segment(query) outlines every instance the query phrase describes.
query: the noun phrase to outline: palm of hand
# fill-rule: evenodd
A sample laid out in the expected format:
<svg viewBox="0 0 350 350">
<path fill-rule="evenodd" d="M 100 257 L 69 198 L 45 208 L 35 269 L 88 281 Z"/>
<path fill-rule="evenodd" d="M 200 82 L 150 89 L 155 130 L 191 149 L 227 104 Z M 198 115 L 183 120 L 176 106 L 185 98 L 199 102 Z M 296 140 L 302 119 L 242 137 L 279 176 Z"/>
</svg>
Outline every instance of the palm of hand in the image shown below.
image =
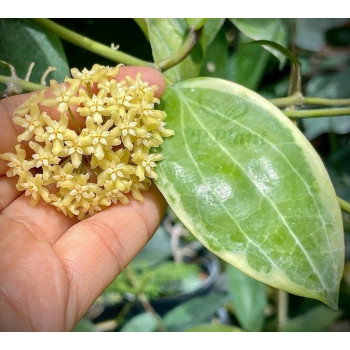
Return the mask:
<svg viewBox="0 0 350 350">
<path fill-rule="evenodd" d="M 142 204 L 133 200 L 126 206 L 116 204 L 86 220 L 79 222 L 64 216 L 46 203 L 41 203 L 35 207 L 30 207 L 28 198 L 15 189 L 16 179 L 5 177 L 6 162 L 0 160 L 0 330 L 31 331 L 35 330 L 46 331 L 58 331 L 71 330 L 98 296 L 148 241 L 159 224 L 165 208 L 165 201 L 154 186 L 144 195 L 146 201 Z M 13 151 L 18 130 L 14 128 L 11 118 L 14 108 L 24 100 L 26 96 L 18 96 L 2 101 L 0 112 L 0 153 Z M 156 72 L 127 66 L 127 74 L 142 70 L 151 82 L 159 85 L 163 84 L 161 75 Z"/>
</svg>

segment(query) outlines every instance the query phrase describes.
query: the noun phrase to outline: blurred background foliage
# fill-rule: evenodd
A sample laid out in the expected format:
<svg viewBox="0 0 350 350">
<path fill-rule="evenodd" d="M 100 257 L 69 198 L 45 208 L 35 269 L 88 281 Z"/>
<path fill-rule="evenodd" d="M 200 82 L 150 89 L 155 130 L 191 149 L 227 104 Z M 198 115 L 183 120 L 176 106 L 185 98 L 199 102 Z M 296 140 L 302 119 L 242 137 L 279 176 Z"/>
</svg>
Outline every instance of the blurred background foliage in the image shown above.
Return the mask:
<svg viewBox="0 0 350 350">
<path fill-rule="evenodd" d="M 78 325 L 75 331 L 215 331 L 350 331 L 350 215 L 344 214 L 344 221 L 346 245 L 346 264 L 340 292 L 339 311 L 333 311 L 316 301 L 292 295 L 288 297 L 288 317 L 282 322 L 278 313 L 278 294 L 275 290 L 252 279 L 208 254 L 169 211 L 164 221 L 151 241 L 96 302 Z M 243 85 L 258 92 L 268 99 L 287 96 L 290 73 L 290 63 L 279 51 L 256 45 L 244 45 L 251 40 L 269 40 L 289 48 L 298 58 L 302 66 L 302 91 L 305 96 L 332 98 L 350 98 L 350 19 L 208 19 L 203 21 L 192 19 L 177 21 L 179 35 L 169 31 L 167 41 L 161 45 L 155 38 L 149 43 L 147 31 L 161 29 L 165 31 L 173 24 L 172 20 L 116 19 L 67 19 L 54 19 L 59 24 L 109 46 L 113 43 L 118 45 L 122 51 L 144 60 L 157 62 L 168 57 L 172 47 L 182 32 L 187 32 L 189 23 L 199 29 L 197 43 L 186 60 L 190 63 L 166 71 L 167 78 L 175 82 L 178 73 L 184 78 L 196 76 L 210 76 L 226 79 Z M 19 77 L 24 78 L 31 62 L 36 62 L 29 81 L 40 83 L 41 76 L 49 65 L 59 68 L 48 76 L 61 82 L 69 72 L 69 67 L 90 67 L 95 63 L 110 65 L 114 62 L 60 39 L 29 19 L 0 19 L 0 61 L 10 62 L 15 67 Z M 323 159 L 339 196 L 350 202 L 350 116 L 305 119 L 296 122 Z M 9 68 L 5 65 L 0 65 L 0 75 L 9 76 Z M 0 89 L 5 90 L 5 85 L 0 83 Z"/>
</svg>

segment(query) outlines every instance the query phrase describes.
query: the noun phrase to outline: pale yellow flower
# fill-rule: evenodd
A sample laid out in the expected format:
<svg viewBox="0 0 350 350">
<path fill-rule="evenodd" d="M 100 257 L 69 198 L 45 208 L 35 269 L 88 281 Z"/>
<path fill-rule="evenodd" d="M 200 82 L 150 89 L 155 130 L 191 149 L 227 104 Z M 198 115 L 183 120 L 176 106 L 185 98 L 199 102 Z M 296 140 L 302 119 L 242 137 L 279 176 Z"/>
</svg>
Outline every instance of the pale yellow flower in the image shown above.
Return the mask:
<svg viewBox="0 0 350 350">
<path fill-rule="evenodd" d="M 142 192 L 147 190 L 151 185 L 151 179 L 156 179 L 155 165 L 163 156 L 150 150 L 161 145 L 164 137 L 172 136 L 174 131 L 165 129 L 165 112 L 154 109 L 160 100 L 154 96 L 157 86 L 149 86 L 147 82 L 143 82 L 140 73 L 134 80 L 130 77 L 118 82 L 113 78 L 118 74 L 120 66 L 112 67 L 94 65 L 91 70 L 84 69 L 80 72 L 76 69 L 72 69 L 73 78 L 66 78 L 63 85 L 51 80 L 51 98 L 44 92 L 34 94 L 14 112 L 14 122 L 25 130 L 18 138 L 18 142 L 25 142 L 34 152 L 30 158 L 19 144 L 15 148 L 17 153 L 5 153 L 0 157 L 8 162 L 7 176 L 18 176 L 17 189 L 31 197 L 30 203 L 34 205 L 41 199 L 54 206 L 66 216 L 77 217 L 80 221 L 116 203 L 128 204 L 130 195 L 137 200 L 143 201 Z M 56 107 L 61 114 L 59 119 L 52 118 L 49 112 L 41 113 L 41 106 Z"/>
<path fill-rule="evenodd" d="M 18 175 L 20 175 L 30 169 L 30 165 L 26 159 L 26 152 L 21 147 L 19 144 L 15 146 L 16 154 L 8 152 L 4 154 L 0 154 L 0 159 L 1 159 L 9 161 L 7 164 L 10 169 L 6 171 L 6 176 L 11 177 Z"/>
<path fill-rule="evenodd" d="M 137 112 L 135 109 L 130 109 L 123 117 L 117 116 L 119 115 L 112 114 L 112 119 L 115 125 L 120 129 L 121 133 L 121 139 L 125 147 L 130 151 L 133 149 L 134 143 L 138 137 L 142 137 L 147 134 L 147 130 L 140 127 L 138 121 L 135 117 Z"/>
<path fill-rule="evenodd" d="M 41 102 L 42 105 L 50 107 L 56 107 L 60 113 L 66 113 L 71 106 L 79 106 L 83 99 L 82 97 L 77 96 L 78 90 L 81 82 L 72 80 L 68 87 L 66 86 L 69 84 L 59 84 L 54 80 L 50 80 L 50 86 L 55 97 L 51 98 L 44 98 Z"/>
<path fill-rule="evenodd" d="M 149 154 L 147 153 L 145 148 L 138 148 L 135 153 L 133 153 L 131 157 L 133 162 L 137 165 L 135 173 L 138 177 L 140 181 L 144 180 L 146 176 L 150 178 L 157 179 L 158 175 L 155 173 L 154 168 L 156 167 L 156 163 L 154 162 L 162 160 L 163 156 L 160 154 Z"/>
</svg>

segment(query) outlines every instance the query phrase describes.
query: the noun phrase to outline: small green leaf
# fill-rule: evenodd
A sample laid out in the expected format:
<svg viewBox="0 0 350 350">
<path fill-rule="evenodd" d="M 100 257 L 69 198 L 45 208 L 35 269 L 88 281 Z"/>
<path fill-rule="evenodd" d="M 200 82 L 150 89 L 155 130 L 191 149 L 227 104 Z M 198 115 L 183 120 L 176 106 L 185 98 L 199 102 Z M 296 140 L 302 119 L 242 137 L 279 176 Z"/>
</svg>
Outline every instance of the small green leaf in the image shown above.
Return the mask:
<svg viewBox="0 0 350 350">
<path fill-rule="evenodd" d="M 147 39 L 148 40 L 149 40 L 149 36 L 148 32 L 147 23 L 145 19 L 146 18 L 134 18 L 134 20 L 138 25 L 144 34 Z"/>
<path fill-rule="evenodd" d="M 228 74 L 227 78 L 232 81 L 254 90 L 258 87 L 268 62 L 269 56 L 272 57 L 270 53 L 261 46 L 257 45 L 243 45 L 250 40 L 245 35 L 241 35 L 239 45 L 238 43 L 237 51 L 232 54 L 228 59 Z"/>
<path fill-rule="evenodd" d="M 341 317 L 343 311 L 333 311 L 322 305 L 320 305 L 313 308 L 302 315 L 289 320 L 286 325 L 281 331 L 288 332 L 318 332 L 325 331 L 326 327 L 330 326 L 334 321 Z"/>
<path fill-rule="evenodd" d="M 199 325 L 186 330 L 186 332 L 242 332 L 242 330 L 240 328 L 232 326 L 221 324 L 201 324 L 203 325 Z"/>
<path fill-rule="evenodd" d="M 222 29 L 208 47 L 205 53 L 203 60 L 203 65 L 201 69 L 200 76 L 210 76 L 220 78 L 226 78 L 227 72 L 227 64 L 228 48 L 225 36 L 224 30 Z"/>
<path fill-rule="evenodd" d="M 165 141 L 160 150 L 164 157 L 157 168 L 159 178 L 156 183 L 175 213 L 188 229 L 211 251 L 248 275 L 269 285 L 296 294 L 321 300 L 333 308 L 337 308 L 338 290 L 344 263 L 344 239 L 341 213 L 333 187 L 322 161 L 304 136 L 280 110 L 254 92 L 230 82 L 213 78 L 197 78 L 168 87 L 163 98 L 163 107 L 167 114 L 167 126 L 175 131 L 175 136 Z"/>
<path fill-rule="evenodd" d="M 192 299 L 171 310 L 164 316 L 163 320 L 166 327 L 169 331 L 182 331 L 207 321 L 216 313 L 218 309 L 224 305 L 228 300 L 227 296 L 222 294 L 212 293 L 205 296 Z"/>
<path fill-rule="evenodd" d="M 248 331 L 261 331 L 264 319 L 264 312 L 267 302 L 266 290 L 264 284 L 250 277 L 233 267 L 227 266 L 226 274 L 228 282 L 229 291 L 232 296 L 232 302 L 234 309 L 234 313 L 243 328 Z"/>
<path fill-rule="evenodd" d="M 248 37 L 254 40 L 269 40 L 277 43 L 283 46 L 287 45 L 286 33 L 280 19 L 272 18 L 267 18 L 261 19 L 255 18 L 251 19 L 243 18 L 238 18 L 234 19 L 230 19 L 233 24 L 243 33 Z M 264 47 L 279 59 L 281 65 L 285 65 L 286 57 L 276 50 L 270 47 L 266 46 Z"/>
<path fill-rule="evenodd" d="M 188 28 L 185 20 L 172 18 L 167 19 L 163 18 L 153 18 L 149 19 L 146 19 L 152 50 L 153 57 L 156 63 L 168 58 L 176 53 L 183 43 L 188 33 Z M 188 56 L 180 63 L 174 67 L 166 71 L 164 74 L 171 82 L 176 82 L 193 77 L 198 76 L 200 70 L 202 55 L 202 53 L 200 45 L 196 45 Z"/>
<path fill-rule="evenodd" d="M 132 264 L 133 268 L 141 268 L 145 269 L 155 265 L 163 261 L 172 256 L 172 252 L 170 240 L 170 236 L 161 225 L 156 232 L 153 237 L 137 256 L 133 259 Z"/>
<path fill-rule="evenodd" d="M 212 42 L 222 27 L 224 23 L 225 19 L 221 18 L 209 18 L 205 23 L 202 29 L 199 40 L 201 44 L 204 51 L 205 52 L 207 48 Z"/>
<path fill-rule="evenodd" d="M 157 327 L 157 326 L 156 322 L 154 318 L 150 313 L 146 312 L 144 313 L 138 314 L 138 315 L 134 317 L 123 326 L 120 330 L 122 332 L 151 332 L 156 331 Z"/>
<path fill-rule="evenodd" d="M 61 83 L 65 77 L 70 75 L 69 68 L 61 42 L 56 36 L 47 32 L 32 22 L 21 19 L 0 19 L 0 60 L 6 61 L 10 63 L 16 68 L 18 76 L 23 79 L 31 62 L 35 62 L 30 81 L 40 84 L 40 78 L 49 66 L 53 66 L 58 69 L 50 74 L 47 79 L 55 79 Z M 0 66 L 0 73 L 4 75 L 8 75 L 8 70 Z"/>
</svg>

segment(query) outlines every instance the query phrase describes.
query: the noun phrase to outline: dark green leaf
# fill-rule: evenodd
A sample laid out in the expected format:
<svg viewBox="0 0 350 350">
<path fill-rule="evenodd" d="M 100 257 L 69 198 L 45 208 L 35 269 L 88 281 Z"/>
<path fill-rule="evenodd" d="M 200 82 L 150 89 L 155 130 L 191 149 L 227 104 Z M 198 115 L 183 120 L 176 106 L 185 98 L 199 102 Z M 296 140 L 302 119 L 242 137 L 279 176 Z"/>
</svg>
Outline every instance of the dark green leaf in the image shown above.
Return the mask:
<svg viewBox="0 0 350 350">
<path fill-rule="evenodd" d="M 307 85 L 306 90 L 306 96 L 329 98 L 349 98 L 350 94 L 350 67 L 340 72 L 324 74 L 311 79 Z M 350 131 L 350 116 L 344 116 L 340 117 L 329 117 L 306 119 L 303 120 L 304 131 L 307 138 L 312 139 L 324 133 L 329 132 L 343 134 Z"/>
<path fill-rule="evenodd" d="M 208 47 L 205 53 L 204 59 L 203 60 L 203 64 L 200 75 L 203 76 L 209 76 L 221 78 L 226 78 L 227 74 L 227 64 L 228 48 L 223 28 Z"/>
<path fill-rule="evenodd" d="M 156 232 L 153 237 L 137 256 L 133 260 L 131 265 L 135 268 L 145 268 L 153 266 L 163 261 L 172 256 L 172 253 L 170 241 L 170 236 L 161 225 Z"/>
<path fill-rule="evenodd" d="M 185 19 L 178 19 L 152 18 L 150 19 L 146 19 L 152 49 L 153 57 L 156 63 L 168 58 L 176 53 L 184 42 L 188 32 L 188 28 Z M 198 76 L 200 70 L 202 55 L 200 45 L 196 45 L 189 55 L 179 64 L 163 73 L 172 82 L 177 82 L 189 78 Z"/>
<path fill-rule="evenodd" d="M 249 277 L 245 274 L 233 267 L 227 266 L 226 274 L 228 281 L 228 285 L 229 291 L 232 296 L 232 301 L 234 309 L 234 312 L 239 322 L 243 328 L 248 331 L 261 331 L 264 319 L 264 311 L 267 303 L 267 299 L 265 285 L 258 281 Z"/>
<path fill-rule="evenodd" d="M 200 42 L 204 51 L 205 52 L 207 48 L 212 42 L 220 30 L 223 25 L 225 20 L 222 18 L 209 18 L 205 23 L 202 29 L 202 31 L 200 37 Z"/>
<path fill-rule="evenodd" d="M 334 28 L 346 23 L 348 19 L 332 18 L 296 18 L 296 24 L 295 43 L 298 47 L 309 50 L 313 51 L 317 51 L 321 49 L 325 43 L 325 32 L 330 29 Z"/>
<path fill-rule="evenodd" d="M 49 74 L 49 79 L 55 79 L 61 83 L 65 77 L 70 75 L 68 64 L 60 40 L 56 36 L 47 32 L 30 21 L 17 19 L 0 19 L 0 60 L 6 61 L 10 63 L 15 67 L 20 78 L 24 78 L 31 62 L 36 62 L 29 81 L 40 83 L 40 78 L 49 66 L 54 66 L 58 70 Z M 4 75 L 8 75 L 6 68 L 0 67 L 0 73 Z"/>
<path fill-rule="evenodd" d="M 242 332 L 242 330 L 240 328 L 222 324 L 202 324 L 186 330 L 188 332 Z"/>
<path fill-rule="evenodd" d="M 134 317 L 123 326 L 120 331 L 123 332 L 151 332 L 156 331 L 157 327 L 157 325 L 153 316 L 149 313 L 145 312 L 145 313 L 138 314 L 138 315 Z"/>
<path fill-rule="evenodd" d="M 251 19 L 241 18 L 237 18 L 235 19 L 230 19 L 234 25 L 236 25 L 240 31 L 250 38 L 254 40 L 269 40 L 277 43 L 283 46 L 287 46 L 286 33 L 280 19 L 272 18 L 267 18 L 261 19 L 255 18 Z M 286 62 L 286 57 L 282 54 L 271 47 L 265 46 L 265 48 L 278 58 L 282 66 Z"/>
<path fill-rule="evenodd" d="M 319 332 L 323 331 L 342 315 L 342 311 L 332 311 L 327 306 L 320 305 L 313 308 L 302 315 L 289 320 L 285 327 L 281 331 L 288 332 Z"/>
<path fill-rule="evenodd" d="M 145 19 L 146 18 L 134 18 L 134 20 L 138 25 L 148 40 L 149 40 L 149 36 L 148 32 L 147 23 Z"/>
<path fill-rule="evenodd" d="M 185 225 L 208 249 L 250 276 L 272 286 L 300 295 L 318 299 L 333 307 L 337 307 L 338 291 L 344 260 L 344 240 L 341 213 L 332 184 L 321 160 L 304 136 L 280 110 L 252 91 L 227 81 L 213 78 L 197 78 L 168 87 L 162 100 L 167 116 L 168 127 L 174 129 L 175 136 L 166 140 L 160 149 L 165 159 L 156 167 L 159 175 L 157 185 L 178 217 Z"/>
<path fill-rule="evenodd" d="M 182 331 L 207 321 L 210 321 L 210 318 L 216 313 L 219 308 L 223 306 L 228 299 L 226 295 L 215 293 L 211 293 L 211 294 L 201 297 L 194 298 L 189 301 L 184 303 L 168 312 L 164 317 L 163 320 L 166 327 L 169 331 Z"/>
<path fill-rule="evenodd" d="M 228 68 L 227 66 L 228 73 L 227 77 L 228 79 L 251 89 L 255 90 L 260 82 L 267 65 L 270 53 L 261 46 L 257 45 L 245 45 L 243 44 L 251 40 L 242 34 L 237 49 L 228 59 Z"/>
</svg>

